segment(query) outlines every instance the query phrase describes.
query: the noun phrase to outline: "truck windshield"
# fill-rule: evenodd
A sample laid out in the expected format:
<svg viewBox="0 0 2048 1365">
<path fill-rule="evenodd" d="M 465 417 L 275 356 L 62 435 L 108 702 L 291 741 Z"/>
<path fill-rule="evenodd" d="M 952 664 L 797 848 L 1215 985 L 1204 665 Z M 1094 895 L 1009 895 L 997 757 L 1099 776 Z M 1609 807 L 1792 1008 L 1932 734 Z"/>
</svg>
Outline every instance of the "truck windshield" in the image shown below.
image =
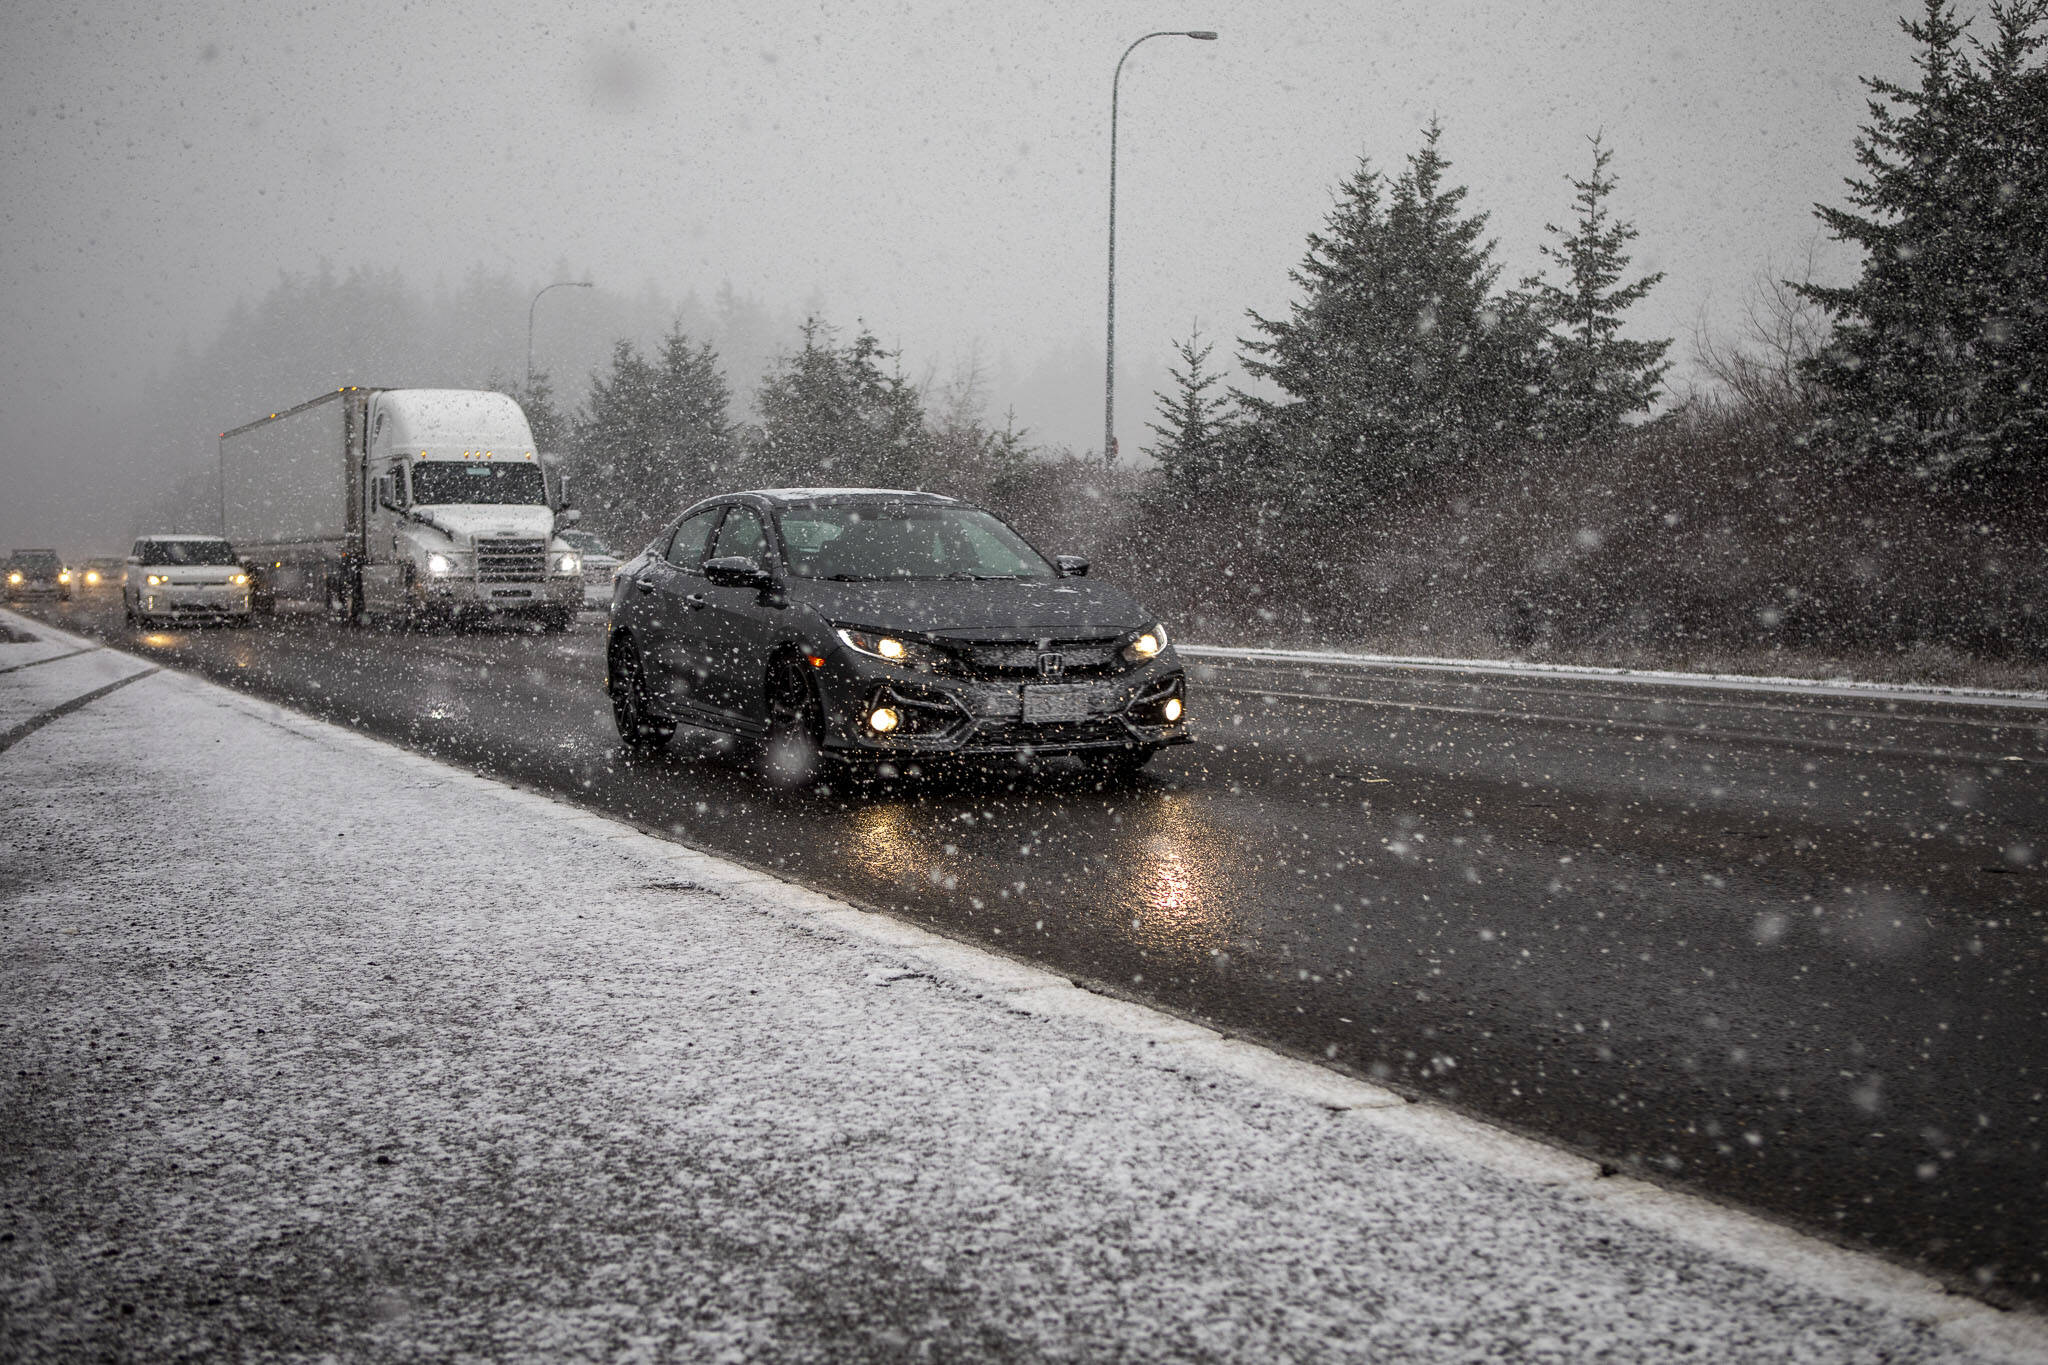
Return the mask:
<svg viewBox="0 0 2048 1365">
<path fill-rule="evenodd" d="M 209 566 L 232 565 L 237 562 L 230 544 L 222 540 L 149 540 L 142 542 L 139 557 L 144 566 Z"/>
<path fill-rule="evenodd" d="M 419 461 L 412 466 L 412 491 L 415 504 L 503 504 L 536 505 L 546 503 L 543 473 L 539 464 L 497 462 Z"/>
</svg>

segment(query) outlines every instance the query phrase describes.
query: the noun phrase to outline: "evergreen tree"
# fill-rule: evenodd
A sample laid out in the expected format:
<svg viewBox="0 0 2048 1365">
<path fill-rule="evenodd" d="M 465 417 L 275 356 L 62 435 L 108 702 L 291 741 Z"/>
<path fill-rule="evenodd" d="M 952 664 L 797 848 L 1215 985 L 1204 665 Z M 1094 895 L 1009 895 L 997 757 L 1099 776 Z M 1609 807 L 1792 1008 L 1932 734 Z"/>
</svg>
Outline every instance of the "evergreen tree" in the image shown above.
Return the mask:
<svg viewBox="0 0 2048 1365">
<path fill-rule="evenodd" d="M 1626 246 L 1639 235 L 1631 223 L 1613 218 L 1605 202 L 1618 182 L 1606 170 L 1613 153 L 1593 136 L 1593 169 L 1588 179 L 1574 179 L 1576 220 L 1570 232 L 1546 223 L 1546 231 L 1558 240 L 1539 249 L 1564 272 L 1563 285 L 1534 277 L 1523 284 L 1532 309 L 1546 329 L 1543 345 L 1542 424 L 1545 434 L 1573 442 L 1614 433 L 1630 415 L 1647 413 L 1661 391 L 1661 381 L 1671 366 L 1663 359 L 1671 340 L 1644 342 L 1621 337 L 1622 315 L 1663 279 L 1661 271 L 1621 284 L 1630 259 Z"/>
<path fill-rule="evenodd" d="M 615 342 L 611 374 L 593 377 L 591 390 L 575 428 L 572 470 L 579 480 L 579 499 L 598 525 L 610 530 L 628 545 L 653 532 L 686 503 L 728 489 L 738 476 L 737 445 L 728 415 L 729 393 L 711 346 L 692 343 L 677 324 L 664 339 L 656 360 L 649 362 L 629 340 Z"/>
<path fill-rule="evenodd" d="M 1220 380 L 1220 376 L 1206 369 L 1214 343 L 1203 344 L 1198 326 L 1175 346 L 1182 368 L 1168 368 L 1176 389 L 1172 396 L 1155 393 L 1162 421 L 1146 424 L 1160 439 L 1146 451 L 1160 463 L 1165 489 L 1184 501 L 1195 502 L 1218 491 L 1221 475 L 1228 400 L 1208 393 Z"/>
<path fill-rule="evenodd" d="M 534 437 L 536 449 L 544 454 L 567 453 L 573 438 L 572 417 L 562 411 L 556 403 L 551 377 L 545 370 L 535 370 L 530 384 L 517 383 L 494 373 L 486 382 L 484 388 L 507 394 L 519 403 L 526 416 Z"/>
<path fill-rule="evenodd" d="M 1900 24 L 1918 46 L 1916 87 L 1868 78 L 1870 119 L 1854 144 L 1863 175 L 1847 182 L 1849 207 L 1817 206 L 1831 235 L 1864 249 L 1862 275 L 1846 287 L 1802 287 L 1834 320 L 1830 343 L 1807 366 L 1822 392 L 1818 434 L 1859 454 L 1929 477 L 1975 483 L 2048 474 L 2048 289 L 2043 270 L 2048 217 L 2048 77 L 2039 59 L 2047 2 L 2020 0 L 1991 5 L 1996 36 L 1990 45 L 1969 44 L 1949 0 L 1927 0 L 1921 19 Z"/>
<path fill-rule="evenodd" d="M 919 487 L 929 481 L 935 469 L 936 449 L 917 389 L 894 367 L 884 370 L 884 363 L 895 359 L 864 326 L 848 346 L 839 347 L 830 328 L 813 318 L 804 323 L 802 347 L 765 378 L 757 398 L 763 424 L 757 462 L 770 481 L 794 484 L 832 483 L 888 487 Z"/>
<path fill-rule="evenodd" d="M 1391 191 L 1366 161 L 1339 189 L 1338 203 L 1291 278 L 1305 294 L 1284 321 L 1249 315 L 1260 338 L 1243 340 L 1245 369 L 1282 389 L 1285 401 L 1240 392 L 1239 401 L 1260 432 L 1258 441 L 1292 466 L 1296 497 L 1352 501 L 1478 447 L 1483 440 L 1525 430 L 1533 416 L 1531 385 L 1535 331 L 1523 306 L 1491 296 L 1499 271 L 1484 233 L 1487 214 L 1463 215 L 1464 188 L 1444 184 L 1449 164 L 1437 150 L 1442 129 L 1433 121 Z"/>
</svg>

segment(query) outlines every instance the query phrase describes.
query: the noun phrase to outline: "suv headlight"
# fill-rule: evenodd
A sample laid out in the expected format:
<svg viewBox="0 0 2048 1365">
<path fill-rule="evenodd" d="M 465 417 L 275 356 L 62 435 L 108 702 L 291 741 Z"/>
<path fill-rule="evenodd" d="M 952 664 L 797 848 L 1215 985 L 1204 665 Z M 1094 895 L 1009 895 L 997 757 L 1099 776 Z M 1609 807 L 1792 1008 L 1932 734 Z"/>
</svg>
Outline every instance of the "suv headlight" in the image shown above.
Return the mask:
<svg viewBox="0 0 2048 1365">
<path fill-rule="evenodd" d="M 148 586 L 161 586 L 166 585 L 169 581 L 167 576 L 152 574 L 146 575 L 146 582 Z"/>
<path fill-rule="evenodd" d="M 898 666 L 928 668 L 943 662 L 947 656 L 937 648 L 874 631 L 848 627 L 836 627 L 835 631 L 840 640 L 856 651 Z"/>
<path fill-rule="evenodd" d="M 1135 664 L 1147 662 L 1156 657 L 1168 647 L 1169 639 L 1167 631 L 1163 624 L 1156 624 L 1142 630 L 1123 647 L 1121 654 L 1126 661 Z"/>
<path fill-rule="evenodd" d="M 582 566 L 580 556 L 573 552 L 568 552 L 557 555 L 555 565 L 555 572 L 560 575 L 571 576 L 580 574 Z"/>
</svg>

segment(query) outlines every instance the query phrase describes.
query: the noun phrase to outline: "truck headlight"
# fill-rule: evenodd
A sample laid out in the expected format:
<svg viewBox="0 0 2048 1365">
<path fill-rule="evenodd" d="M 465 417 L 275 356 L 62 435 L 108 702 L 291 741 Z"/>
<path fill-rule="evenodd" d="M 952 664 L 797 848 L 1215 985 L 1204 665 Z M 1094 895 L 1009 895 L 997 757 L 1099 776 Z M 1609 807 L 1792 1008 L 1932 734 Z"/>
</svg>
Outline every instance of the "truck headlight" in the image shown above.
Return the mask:
<svg viewBox="0 0 2048 1365">
<path fill-rule="evenodd" d="M 575 552 L 559 554 L 556 561 L 555 572 L 560 575 L 569 576 L 580 575 L 582 566 L 580 558 Z"/>
<path fill-rule="evenodd" d="M 453 572 L 453 561 L 445 555 L 438 553 L 431 553 L 427 556 L 426 563 L 427 570 L 431 575 L 440 576 L 445 576 Z"/>
<path fill-rule="evenodd" d="M 228 581 L 231 586 L 244 586 L 248 584 L 249 580 L 247 573 L 236 573 L 230 577 Z"/>
</svg>

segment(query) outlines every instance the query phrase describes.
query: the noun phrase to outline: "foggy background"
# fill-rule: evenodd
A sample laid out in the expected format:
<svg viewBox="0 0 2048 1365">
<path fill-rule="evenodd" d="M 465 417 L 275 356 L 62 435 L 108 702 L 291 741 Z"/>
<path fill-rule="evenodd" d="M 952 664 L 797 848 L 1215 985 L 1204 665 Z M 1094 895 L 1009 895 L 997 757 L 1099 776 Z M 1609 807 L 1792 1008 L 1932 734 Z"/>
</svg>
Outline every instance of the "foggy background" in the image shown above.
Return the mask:
<svg viewBox="0 0 2048 1365">
<path fill-rule="evenodd" d="M 1816 235 L 1812 203 L 1838 200 L 1865 102 L 1858 75 L 1911 71 L 1893 7 L 1852 0 L 1787 7 L 1741 0 L 1658 7 L 1576 0 L 1521 12 L 1482 3 L 1103 5 L 570 5 L 59 5 L 29 0 L 0 16 L 0 545 L 53 544 L 73 556 L 121 549 L 138 505 L 212 459 L 218 431 L 340 384 L 477 384 L 524 375 L 527 302 L 551 280 L 593 280 L 539 303 L 534 357 L 572 410 L 619 336 L 650 344 L 674 319 L 719 349 L 741 414 L 763 367 L 812 312 L 849 334 L 865 321 L 914 378 L 942 382 L 978 361 L 994 414 L 1011 407 L 1041 447 L 1099 451 L 1109 79 L 1123 46 L 1152 28 L 1217 28 L 1218 43 L 1157 38 L 1124 68 L 1119 167 L 1119 432 L 1127 462 L 1143 444 L 1172 343 L 1197 319 L 1229 360 L 1247 308 L 1275 315 L 1295 296 L 1287 276 L 1360 153 L 1395 172 L 1433 114 L 1470 209 L 1490 211 L 1506 284 L 1537 270 L 1545 222 L 1564 222 L 1595 131 L 1615 150 L 1616 211 L 1640 227 L 1634 268 L 1668 276 L 1631 315 L 1634 336 L 1679 338 L 1679 389 L 1694 323 L 1727 327 L 1759 271 L 1800 269 Z M 361 278 L 371 315 L 265 332 L 261 362 L 205 368 L 282 281 Z M 1822 251 L 1822 274 L 1843 278 L 1854 263 Z"/>
</svg>

